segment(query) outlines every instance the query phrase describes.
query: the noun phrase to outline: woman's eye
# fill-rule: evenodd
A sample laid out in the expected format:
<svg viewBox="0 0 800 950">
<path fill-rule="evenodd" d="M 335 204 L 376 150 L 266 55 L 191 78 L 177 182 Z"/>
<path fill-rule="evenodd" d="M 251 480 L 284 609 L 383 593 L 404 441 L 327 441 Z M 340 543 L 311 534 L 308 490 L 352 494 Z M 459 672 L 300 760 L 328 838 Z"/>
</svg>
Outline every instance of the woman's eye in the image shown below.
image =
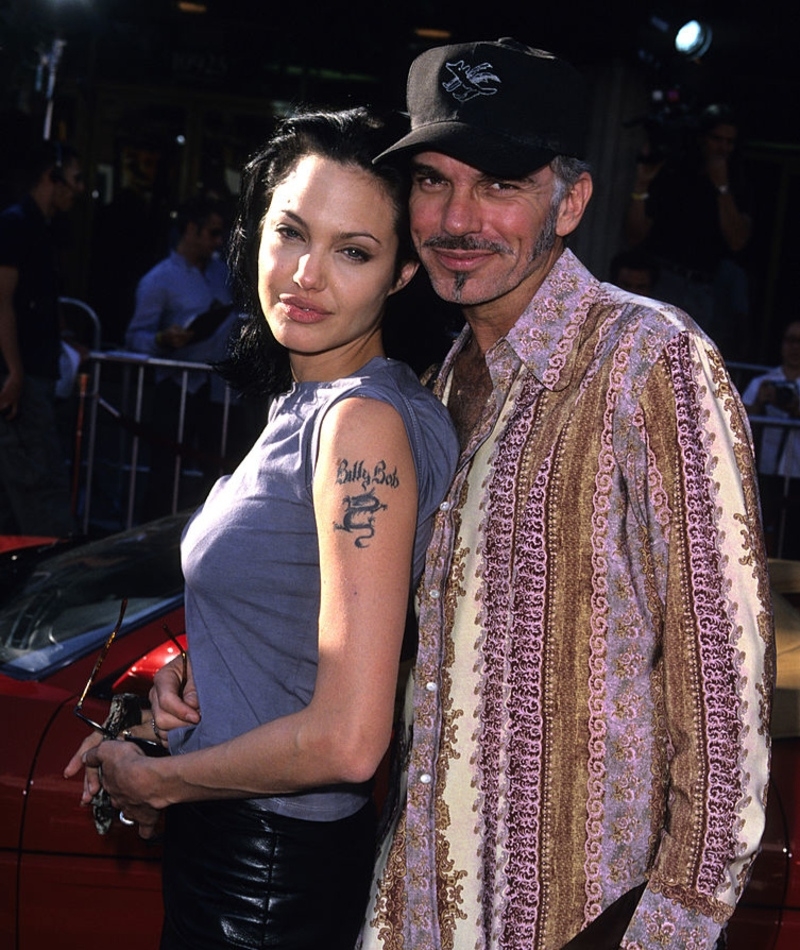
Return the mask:
<svg viewBox="0 0 800 950">
<path fill-rule="evenodd" d="M 343 248 L 343 254 L 350 260 L 357 262 L 366 262 L 371 260 L 372 255 L 360 248 L 353 247 Z"/>
<path fill-rule="evenodd" d="M 278 225 L 275 230 L 281 237 L 288 239 L 295 239 L 302 238 L 302 236 L 296 228 L 288 225 Z"/>
</svg>

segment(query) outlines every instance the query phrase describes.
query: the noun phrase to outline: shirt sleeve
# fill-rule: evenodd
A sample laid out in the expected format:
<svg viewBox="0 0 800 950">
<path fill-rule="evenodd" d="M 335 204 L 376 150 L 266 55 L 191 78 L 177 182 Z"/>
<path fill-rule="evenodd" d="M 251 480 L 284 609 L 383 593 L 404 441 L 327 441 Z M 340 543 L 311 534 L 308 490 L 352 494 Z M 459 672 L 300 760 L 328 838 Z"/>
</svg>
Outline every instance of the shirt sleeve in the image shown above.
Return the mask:
<svg viewBox="0 0 800 950">
<path fill-rule="evenodd" d="M 717 352 L 686 331 L 668 344 L 644 388 L 638 419 L 628 438 L 636 483 L 642 485 L 640 500 L 649 535 L 653 583 L 662 614 L 662 655 L 656 672 L 663 695 L 662 708 L 668 776 L 668 805 L 649 881 L 621 944 L 623 950 L 713 948 L 744 887 L 764 829 L 770 746 L 768 728 L 774 669 L 774 640 L 767 564 L 761 536 L 751 437 L 744 408 Z"/>
<path fill-rule="evenodd" d="M 125 339 L 126 345 L 132 351 L 150 354 L 155 354 L 160 351 L 155 339 L 157 333 L 169 324 L 168 296 L 166 287 L 163 281 L 157 280 L 153 274 L 147 274 L 141 280 L 137 288 L 134 313 L 127 330 Z"/>
</svg>

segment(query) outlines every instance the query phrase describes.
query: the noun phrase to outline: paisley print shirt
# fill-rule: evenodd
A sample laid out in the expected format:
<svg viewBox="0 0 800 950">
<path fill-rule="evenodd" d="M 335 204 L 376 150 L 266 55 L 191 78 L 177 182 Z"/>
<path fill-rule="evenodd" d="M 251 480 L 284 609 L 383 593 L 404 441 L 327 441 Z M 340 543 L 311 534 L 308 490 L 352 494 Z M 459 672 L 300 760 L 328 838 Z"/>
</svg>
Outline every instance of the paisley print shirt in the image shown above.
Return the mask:
<svg viewBox="0 0 800 950">
<path fill-rule="evenodd" d="M 409 695 L 413 721 L 408 733 L 406 786 L 378 863 L 362 946 L 396 950 L 558 950 L 630 888 L 647 883 L 621 945 L 628 950 L 698 950 L 713 947 L 742 890 L 763 830 L 769 759 L 768 725 L 774 668 L 772 616 L 747 418 L 715 347 L 683 312 L 596 281 L 569 251 L 564 252 L 511 332 L 486 354 L 495 389 L 438 514 L 419 593 L 420 645 Z M 468 327 L 449 356 L 435 385 L 446 402 L 454 357 L 470 335 Z"/>
</svg>

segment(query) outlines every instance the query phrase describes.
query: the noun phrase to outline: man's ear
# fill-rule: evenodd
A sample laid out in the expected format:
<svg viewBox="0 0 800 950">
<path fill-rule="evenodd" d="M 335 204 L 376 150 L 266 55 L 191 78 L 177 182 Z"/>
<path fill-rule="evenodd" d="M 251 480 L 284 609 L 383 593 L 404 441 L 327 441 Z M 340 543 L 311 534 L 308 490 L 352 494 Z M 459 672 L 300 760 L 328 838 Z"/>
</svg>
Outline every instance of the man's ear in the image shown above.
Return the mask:
<svg viewBox="0 0 800 950">
<path fill-rule="evenodd" d="M 559 209 L 556 227 L 557 236 L 565 237 L 576 229 L 582 218 L 593 191 L 593 183 L 589 172 L 583 172 L 562 200 Z"/>
<path fill-rule="evenodd" d="M 411 280 L 417 271 L 420 263 L 413 261 L 408 261 L 402 266 L 400 274 L 395 283 L 390 291 L 390 295 L 396 293 L 407 285 Z"/>
</svg>

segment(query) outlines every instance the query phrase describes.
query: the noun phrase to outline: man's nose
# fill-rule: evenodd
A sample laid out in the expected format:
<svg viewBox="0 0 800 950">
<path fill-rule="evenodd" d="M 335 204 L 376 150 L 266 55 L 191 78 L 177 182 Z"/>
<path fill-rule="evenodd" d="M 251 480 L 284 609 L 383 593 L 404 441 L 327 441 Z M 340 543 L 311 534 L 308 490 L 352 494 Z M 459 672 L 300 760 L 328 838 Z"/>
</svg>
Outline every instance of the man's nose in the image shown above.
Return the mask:
<svg viewBox="0 0 800 950">
<path fill-rule="evenodd" d="M 442 225 L 444 230 L 448 233 L 458 235 L 477 232 L 481 230 L 481 212 L 480 203 L 471 190 L 454 188 L 449 195 L 443 208 Z"/>
</svg>

